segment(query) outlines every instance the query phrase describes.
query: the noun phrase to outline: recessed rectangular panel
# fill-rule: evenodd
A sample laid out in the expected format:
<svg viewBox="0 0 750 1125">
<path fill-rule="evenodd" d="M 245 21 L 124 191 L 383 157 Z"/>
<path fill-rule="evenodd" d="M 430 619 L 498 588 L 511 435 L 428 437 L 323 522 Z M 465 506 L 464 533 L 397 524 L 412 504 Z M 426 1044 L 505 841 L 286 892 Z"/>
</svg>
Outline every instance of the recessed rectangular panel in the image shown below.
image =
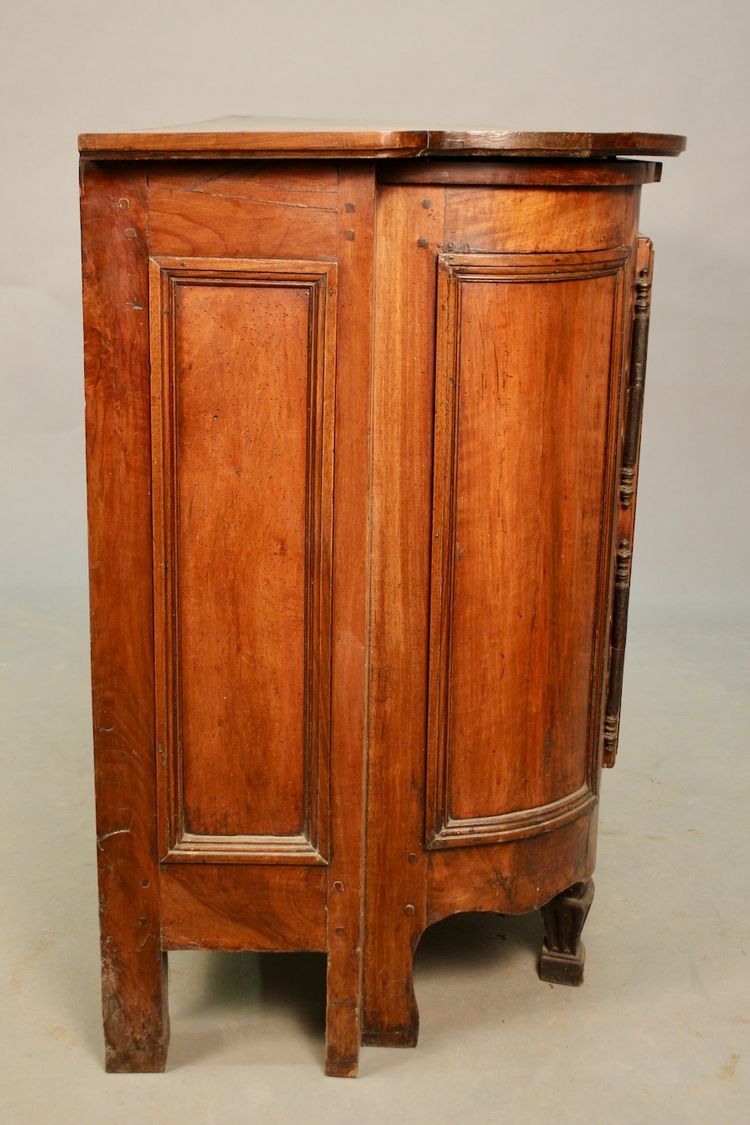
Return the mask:
<svg viewBox="0 0 750 1125">
<path fill-rule="evenodd" d="M 330 556 L 333 452 L 332 301 L 335 267 L 326 263 L 158 259 L 154 264 L 154 341 L 154 471 L 157 542 L 156 589 L 164 598 L 157 634 L 167 775 L 165 813 L 170 858 L 319 861 L 327 803 L 327 714 L 330 692 Z"/>
<path fill-rule="evenodd" d="M 230 284 L 179 284 L 175 290 L 176 464 L 176 535 L 183 802 L 186 831 L 197 835 L 300 835 L 305 828 L 304 755 L 305 542 L 310 288 Z"/>
<path fill-rule="evenodd" d="M 550 827 L 583 811 L 591 802 L 591 733 L 603 541 L 606 537 L 606 496 L 618 368 L 622 270 L 626 254 L 605 255 L 445 256 L 441 263 L 438 339 L 443 352 L 437 365 L 432 591 L 431 602 L 429 767 L 435 821 L 427 830 L 433 846 L 523 834 Z"/>
</svg>

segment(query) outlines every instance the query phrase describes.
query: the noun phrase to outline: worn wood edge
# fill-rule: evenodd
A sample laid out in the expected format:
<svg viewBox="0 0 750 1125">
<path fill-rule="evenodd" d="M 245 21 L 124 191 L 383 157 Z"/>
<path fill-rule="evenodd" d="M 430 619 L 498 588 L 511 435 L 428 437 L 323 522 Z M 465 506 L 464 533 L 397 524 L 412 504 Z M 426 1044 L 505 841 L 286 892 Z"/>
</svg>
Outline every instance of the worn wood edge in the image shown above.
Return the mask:
<svg viewBox="0 0 750 1125">
<path fill-rule="evenodd" d="M 677 156 L 686 149 L 686 138 L 681 135 L 633 132 L 627 133 L 590 133 L 517 131 L 343 130 L 218 131 L 81 133 L 78 138 L 80 156 L 101 159 L 155 159 L 322 158 L 341 157 L 368 158 L 423 157 L 437 155 L 491 156 L 588 159 L 596 157 L 633 156 Z"/>
<path fill-rule="evenodd" d="M 427 147 L 428 135 L 425 131 L 355 131 L 322 132 L 318 131 L 261 131 L 212 132 L 195 132 L 175 133 L 161 132 L 80 134 L 78 140 L 80 156 L 93 156 L 97 158 L 144 159 L 236 158 L 240 157 L 269 158 L 298 157 L 319 158 L 344 156 L 365 158 L 392 155 L 418 155 Z"/>
</svg>

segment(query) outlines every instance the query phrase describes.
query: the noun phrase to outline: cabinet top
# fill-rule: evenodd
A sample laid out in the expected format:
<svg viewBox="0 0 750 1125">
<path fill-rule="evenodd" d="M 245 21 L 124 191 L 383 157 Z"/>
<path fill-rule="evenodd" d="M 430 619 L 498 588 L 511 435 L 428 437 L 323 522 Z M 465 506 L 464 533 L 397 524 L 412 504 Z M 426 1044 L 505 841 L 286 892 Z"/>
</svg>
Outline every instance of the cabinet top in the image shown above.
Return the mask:
<svg viewBox="0 0 750 1125">
<path fill-rule="evenodd" d="M 685 136 L 636 132 L 601 133 L 492 130 L 453 130 L 374 128 L 335 121 L 249 117 L 228 117 L 195 124 L 124 133 L 84 133 L 79 136 L 80 155 L 97 159 L 145 159 L 290 158 L 399 158 L 459 155 L 463 157 L 544 158 L 602 158 L 620 156 L 676 156 L 686 148 Z"/>
</svg>

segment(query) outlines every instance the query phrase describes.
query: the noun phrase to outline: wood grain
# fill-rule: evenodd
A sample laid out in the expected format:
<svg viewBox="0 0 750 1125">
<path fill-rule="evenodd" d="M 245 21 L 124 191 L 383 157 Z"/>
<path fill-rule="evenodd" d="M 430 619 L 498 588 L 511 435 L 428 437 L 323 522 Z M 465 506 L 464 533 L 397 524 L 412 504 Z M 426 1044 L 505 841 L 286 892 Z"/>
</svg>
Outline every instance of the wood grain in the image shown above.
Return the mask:
<svg viewBox="0 0 750 1125">
<path fill-rule="evenodd" d="M 328 712 L 330 708 L 330 558 L 331 554 L 336 281 L 334 265 L 273 259 L 152 258 L 155 587 L 157 594 L 157 683 L 167 781 L 165 853 L 174 858 L 220 855 L 225 859 L 318 861 L 327 851 Z"/>
<path fill-rule="evenodd" d="M 201 252 L 202 256 L 310 259 L 336 258 L 338 250 L 338 177 L 335 165 L 313 165 L 296 162 L 247 162 L 237 165 L 211 161 L 198 167 L 185 164 L 158 164 L 149 166 L 149 234 L 152 253 L 169 256 Z"/>
<path fill-rule="evenodd" d="M 163 945 L 165 949 L 218 949 L 228 951 L 322 951 L 326 949 L 325 911 L 324 906 L 326 873 L 323 868 L 233 865 L 224 867 L 208 864 L 195 868 L 174 864 L 164 867 L 160 882 Z"/>
<path fill-rule="evenodd" d="M 593 798 L 592 697 L 602 553 L 608 541 L 604 520 L 606 482 L 613 466 L 623 310 L 623 277 L 628 251 L 594 252 L 572 255 L 445 255 L 440 258 L 437 380 L 435 418 L 428 764 L 428 817 L 435 816 L 427 841 L 434 847 L 516 836 L 550 828 L 586 810 Z"/>
<path fill-rule="evenodd" d="M 444 250 L 456 252 L 480 252 L 486 249 L 516 253 L 533 252 L 540 249 L 540 237 L 547 252 L 574 252 L 583 248 L 590 250 L 615 248 L 622 244 L 622 235 L 632 204 L 634 188 L 616 186 L 605 191 L 595 188 L 564 190 L 519 187 L 498 191 L 453 187 L 445 189 L 445 217 Z"/>
</svg>

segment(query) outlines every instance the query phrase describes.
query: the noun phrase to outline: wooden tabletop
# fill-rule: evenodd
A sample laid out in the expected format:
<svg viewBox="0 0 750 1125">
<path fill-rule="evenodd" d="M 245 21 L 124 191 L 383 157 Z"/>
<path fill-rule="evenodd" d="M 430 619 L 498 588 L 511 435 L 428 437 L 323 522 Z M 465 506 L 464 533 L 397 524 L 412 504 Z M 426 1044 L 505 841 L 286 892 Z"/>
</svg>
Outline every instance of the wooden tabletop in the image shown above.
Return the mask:
<svg viewBox="0 0 750 1125">
<path fill-rule="evenodd" d="M 148 159 L 285 158 L 394 158 L 459 155 L 484 157 L 543 158 L 603 158 L 621 156 L 676 156 L 686 148 L 685 136 L 638 132 L 599 133 L 583 132 L 550 132 L 495 130 L 450 130 L 374 128 L 340 122 L 251 117 L 228 117 L 197 124 L 133 132 L 82 134 L 79 138 L 80 154 L 92 158 Z"/>
</svg>

